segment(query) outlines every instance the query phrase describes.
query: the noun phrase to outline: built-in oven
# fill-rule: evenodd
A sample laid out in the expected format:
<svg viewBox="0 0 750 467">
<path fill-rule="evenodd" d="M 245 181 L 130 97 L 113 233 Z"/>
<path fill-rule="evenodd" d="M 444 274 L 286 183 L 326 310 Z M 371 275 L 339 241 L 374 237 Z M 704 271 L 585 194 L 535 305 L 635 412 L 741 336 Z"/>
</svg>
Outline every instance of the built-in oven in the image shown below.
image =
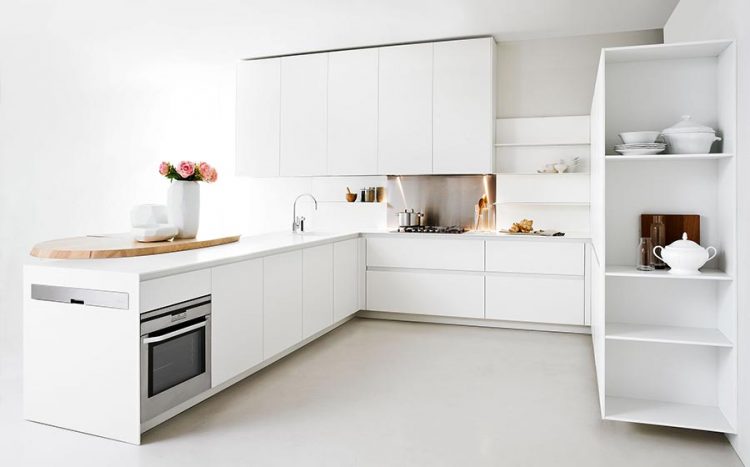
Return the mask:
<svg viewBox="0 0 750 467">
<path fill-rule="evenodd" d="M 211 295 L 201 297 L 141 314 L 141 421 L 145 422 L 211 388 Z"/>
</svg>

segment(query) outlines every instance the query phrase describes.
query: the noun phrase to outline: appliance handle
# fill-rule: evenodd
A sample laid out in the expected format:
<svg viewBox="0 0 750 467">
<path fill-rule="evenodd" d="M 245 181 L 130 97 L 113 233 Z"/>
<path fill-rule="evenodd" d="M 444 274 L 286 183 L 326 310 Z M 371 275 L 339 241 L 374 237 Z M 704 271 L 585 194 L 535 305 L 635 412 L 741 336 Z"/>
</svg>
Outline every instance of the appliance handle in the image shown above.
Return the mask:
<svg viewBox="0 0 750 467">
<path fill-rule="evenodd" d="M 207 321 L 202 321 L 166 334 L 155 337 L 147 337 L 142 340 L 144 344 L 156 343 L 161 342 L 180 335 L 185 334 L 189 332 L 206 326 Z"/>
</svg>

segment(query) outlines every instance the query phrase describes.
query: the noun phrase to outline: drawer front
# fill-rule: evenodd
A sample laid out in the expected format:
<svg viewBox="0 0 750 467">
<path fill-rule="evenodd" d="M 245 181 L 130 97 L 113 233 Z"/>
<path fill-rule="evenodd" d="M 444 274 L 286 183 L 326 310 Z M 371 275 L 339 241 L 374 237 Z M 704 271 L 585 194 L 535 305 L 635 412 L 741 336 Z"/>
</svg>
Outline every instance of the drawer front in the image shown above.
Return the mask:
<svg viewBox="0 0 750 467">
<path fill-rule="evenodd" d="M 521 273 L 553 274 L 560 275 L 584 275 L 584 243 L 553 243 L 534 241 L 488 241 L 486 247 L 486 265 L 487 271 L 498 272 Z"/>
<path fill-rule="evenodd" d="M 371 311 L 379 311 L 472 318 L 484 318 L 484 278 L 479 275 L 424 272 L 386 271 L 367 271 L 367 309 Z"/>
<path fill-rule="evenodd" d="M 211 294 L 211 268 L 199 270 L 141 282 L 140 287 L 140 309 L 141 313 Z"/>
<path fill-rule="evenodd" d="M 486 276 L 486 318 L 492 319 L 544 323 L 579 325 L 584 325 L 584 278 L 556 278 L 505 276 Z"/>
<path fill-rule="evenodd" d="M 480 240 L 467 240 L 459 239 L 449 240 L 418 238 L 367 238 L 367 266 L 430 269 L 460 270 L 469 271 L 484 271 L 484 242 Z"/>
</svg>

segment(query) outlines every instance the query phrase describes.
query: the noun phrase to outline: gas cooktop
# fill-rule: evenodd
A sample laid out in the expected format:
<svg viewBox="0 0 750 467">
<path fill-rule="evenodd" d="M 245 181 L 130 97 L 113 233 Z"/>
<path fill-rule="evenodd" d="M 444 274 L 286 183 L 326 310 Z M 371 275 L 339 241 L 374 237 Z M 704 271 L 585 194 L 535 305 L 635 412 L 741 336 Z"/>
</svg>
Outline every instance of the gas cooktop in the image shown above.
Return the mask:
<svg viewBox="0 0 750 467">
<path fill-rule="evenodd" d="M 413 233 L 427 233 L 450 234 L 461 234 L 467 232 L 467 229 L 461 226 L 456 225 L 452 226 L 419 226 L 401 227 L 397 230 L 398 232 Z"/>
</svg>

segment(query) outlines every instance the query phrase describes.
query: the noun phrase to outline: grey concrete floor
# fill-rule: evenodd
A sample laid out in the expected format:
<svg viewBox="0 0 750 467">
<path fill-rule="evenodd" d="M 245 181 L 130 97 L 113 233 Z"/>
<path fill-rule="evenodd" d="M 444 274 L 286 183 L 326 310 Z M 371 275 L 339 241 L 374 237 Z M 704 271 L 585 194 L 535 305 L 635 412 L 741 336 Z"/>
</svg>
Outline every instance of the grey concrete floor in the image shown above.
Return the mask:
<svg viewBox="0 0 750 467">
<path fill-rule="evenodd" d="M 143 446 L 134 446 L 21 420 L 20 385 L 7 378 L 0 381 L 0 465 L 143 466 L 623 466 L 742 466 L 740 461 L 722 434 L 602 421 L 599 415 L 590 336 L 567 334 L 355 319 L 288 357 L 145 434 Z"/>
</svg>

